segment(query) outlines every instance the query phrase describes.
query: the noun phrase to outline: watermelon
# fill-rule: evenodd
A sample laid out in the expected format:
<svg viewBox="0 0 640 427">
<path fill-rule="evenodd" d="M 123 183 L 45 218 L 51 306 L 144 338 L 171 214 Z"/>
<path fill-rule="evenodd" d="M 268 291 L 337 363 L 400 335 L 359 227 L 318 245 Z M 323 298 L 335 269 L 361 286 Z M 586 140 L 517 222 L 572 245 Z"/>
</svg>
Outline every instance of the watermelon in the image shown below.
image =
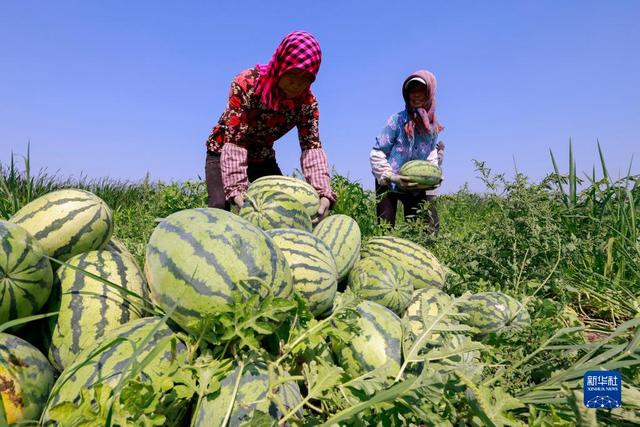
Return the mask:
<svg viewBox="0 0 640 427">
<path fill-rule="evenodd" d="M 3 407 L 6 420 L 10 425 L 21 421 L 38 420 L 41 414 L 54 382 L 55 371 L 41 352 L 29 343 L 17 337 L 4 333 L 0 333 L 0 403 Z M 0 421 L 4 420 L 0 415 Z"/>
<path fill-rule="evenodd" d="M 426 160 L 411 160 L 402 165 L 398 173 L 401 175 L 409 177 L 414 182 L 418 184 L 417 189 L 432 189 L 440 184 L 442 180 L 442 173 L 440 167 Z"/>
<path fill-rule="evenodd" d="M 314 188 L 305 181 L 292 177 L 276 175 L 271 175 L 259 178 L 252 182 L 249 187 L 247 193 L 247 197 L 252 197 L 264 191 L 279 191 L 288 194 L 300 202 L 304 206 L 307 213 L 310 217 L 314 217 L 317 213 L 320 206 L 319 196 Z"/>
<path fill-rule="evenodd" d="M 435 319 L 437 315 L 441 314 L 444 307 L 452 302 L 452 298 L 447 294 L 440 290 L 435 288 L 424 288 L 415 291 L 407 308 L 403 318 L 408 322 L 409 330 L 412 340 L 422 335 L 425 331 L 425 324 L 423 320 L 425 317 L 428 322 Z M 428 344 L 440 342 L 440 333 L 433 332 L 428 340 Z M 452 310 L 455 314 L 458 310 L 453 308 Z M 444 322 L 451 322 L 452 318 L 448 318 L 450 319 Z"/>
<path fill-rule="evenodd" d="M 28 232 L 21 227 L 12 223 L 0 220 L 0 324 L 15 319 L 32 315 L 38 312 L 46 302 L 50 295 L 53 281 L 52 267 L 41 246 Z"/>
<path fill-rule="evenodd" d="M 401 265 L 407 270 L 407 274 L 412 278 L 415 289 L 430 287 L 442 288 L 445 283 L 445 272 L 442 265 L 432 253 L 420 245 L 406 239 L 390 236 L 379 236 L 369 239 L 363 247 L 361 254 L 362 258 L 373 256 L 379 256 L 387 258 L 391 261 Z"/>
<path fill-rule="evenodd" d="M 459 311 L 468 315 L 468 317 L 462 321 L 470 326 L 480 329 L 480 335 L 488 334 L 494 332 L 502 332 L 519 329 L 530 325 L 530 317 L 526 309 L 520 303 L 510 296 L 500 292 L 482 292 L 470 296 L 467 302 L 460 305 Z"/>
<path fill-rule="evenodd" d="M 244 204 L 238 215 L 264 230 L 283 228 L 292 228 L 307 231 L 312 231 L 312 225 L 311 219 L 304 206 L 297 200 L 290 195 L 283 192 L 270 190 L 266 190 L 250 196 L 248 194 Z"/>
<path fill-rule="evenodd" d="M 361 242 L 361 231 L 356 221 L 352 218 L 346 215 L 340 214 L 335 214 L 324 219 L 313 229 L 313 234 L 315 235 L 328 245 L 332 252 L 338 269 L 338 280 L 345 278 L 360 256 Z"/>
<path fill-rule="evenodd" d="M 114 237 L 112 237 L 108 243 L 107 243 L 103 249 L 109 251 L 118 253 L 132 257 L 133 256 L 128 249 L 124 243 L 120 240 Z"/>
<path fill-rule="evenodd" d="M 66 189 L 48 193 L 32 201 L 23 207 L 11 217 L 9 221 L 21 226 L 38 240 L 48 256 L 64 261 L 75 255 L 85 252 L 102 248 L 110 239 L 113 229 L 113 217 L 111 209 L 98 197 L 87 191 L 75 189 Z"/>
<path fill-rule="evenodd" d="M 314 316 L 319 316 L 331 310 L 337 289 L 337 268 L 330 249 L 327 245 L 314 235 L 305 231 L 290 229 L 277 229 L 266 231 L 275 243 L 282 251 L 292 272 L 294 289 L 307 303 L 310 310 Z"/>
<path fill-rule="evenodd" d="M 232 292 L 238 291 L 241 283 L 261 294 L 270 289 L 276 297 L 288 298 L 293 293 L 291 271 L 283 253 L 265 232 L 242 218 L 229 212 L 213 208 L 199 208 L 180 211 L 169 216 L 155 228 L 147 245 L 145 271 L 153 300 L 164 309 L 172 312 L 172 318 L 183 328 L 198 335 L 207 324 L 207 318 L 231 307 L 233 303 Z"/>
<path fill-rule="evenodd" d="M 224 426 L 237 427 L 250 420 L 254 411 L 258 410 L 271 416 L 274 423 L 284 416 L 276 402 L 270 399 L 267 394 L 270 386 L 267 368 L 263 363 L 253 363 L 245 366 L 237 366 L 220 381 L 220 389 L 204 398 L 194 412 L 192 422 L 194 427 L 223 427 L 223 421 L 231 405 L 232 408 L 228 422 Z M 297 382 L 289 381 L 275 387 L 272 392 L 281 401 L 288 413 L 302 402 L 302 398 Z M 296 414 L 296 418 L 302 418 L 304 414 L 301 409 Z M 277 379 L 288 377 L 289 373 L 283 372 Z"/>
<path fill-rule="evenodd" d="M 146 407 L 147 413 L 165 418 L 162 425 L 177 426 L 186 412 L 190 403 L 191 393 L 186 392 L 186 387 L 181 384 L 178 376 L 185 375 L 184 366 L 189 362 L 185 344 L 157 317 L 149 317 L 132 321 L 109 332 L 99 339 L 89 348 L 80 353 L 74 362 L 68 366 L 55 383 L 43 415 L 43 425 L 48 426 L 76 425 L 71 421 L 88 411 L 89 404 L 95 414 L 100 409 L 106 415 L 106 407 L 96 408 L 97 402 L 83 402 L 83 396 L 90 399 L 97 385 L 108 386 L 112 391 L 122 380 L 135 387 L 134 381 L 153 388 L 155 394 L 154 407 Z M 134 375 L 127 377 L 131 372 L 128 368 L 129 362 L 141 370 Z M 140 394 L 150 392 L 149 388 L 138 389 L 141 400 L 154 396 L 145 396 Z M 136 425 L 130 419 L 128 423 L 117 423 L 121 425 Z M 86 405 L 84 409 L 79 408 L 82 404 Z"/>
<path fill-rule="evenodd" d="M 386 258 L 372 256 L 366 258 L 360 259 L 355 265 L 349 274 L 348 279 L 348 283 L 353 292 L 365 299 L 379 303 L 390 309 L 400 316 L 403 313 L 410 301 L 414 290 L 413 283 L 411 279 L 402 265 L 390 261 Z"/>
<path fill-rule="evenodd" d="M 52 311 L 59 311 L 58 317 L 51 320 L 54 325 L 49 352 L 49 360 L 60 371 L 70 364 L 81 351 L 94 345 L 95 341 L 110 331 L 130 321 L 144 316 L 143 301 L 120 290 L 88 276 L 72 267 L 76 267 L 98 276 L 143 298 L 148 298 L 147 285 L 140 269 L 130 257 L 116 252 L 102 250 L 83 253 L 72 258 L 56 272 L 60 295 L 59 299 L 51 301 Z"/>
<path fill-rule="evenodd" d="M 395 375 L 399 372 L 401 361 L 401 349 L 402 327 L 400 318 L 390 310 L 379 304 L 371 301 L 363 300 L 356 309 L 360 316 L 357 323 L 360 330 L 349 343 L 333 342 L 333 351 L 340 366 L 352 377 L 356 377 L 377 368 L 381 368 L 383 373 L 389 376 Z"/>
</svg>

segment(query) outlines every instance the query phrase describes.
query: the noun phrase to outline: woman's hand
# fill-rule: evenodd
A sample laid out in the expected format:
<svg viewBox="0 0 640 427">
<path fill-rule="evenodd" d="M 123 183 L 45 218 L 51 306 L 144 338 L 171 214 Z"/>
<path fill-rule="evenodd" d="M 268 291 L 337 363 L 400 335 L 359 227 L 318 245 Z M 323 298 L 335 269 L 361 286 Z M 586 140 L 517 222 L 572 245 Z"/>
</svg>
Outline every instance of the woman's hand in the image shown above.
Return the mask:
<svg viewBox="0 0 640 427">
<path fill-rule="evenodd" d="M 413 189 L 418 186 L 418 184 L 412 181 L 410 177 L 405 176 L 396 174 L 394 174 L 390 176 L 389 180 L 394 183 L 401 189 L 409 189 L 407 190 Z"/>
<path fill-rule="evenodd" d="M 438 166 L 441 166 L 443 162 L 444 155 L 445 145 L 444 141 L 439 141 L 437 145 L 436 145 L 438 161 Z"/>
<path fill-rule="evenodd" d="M 327 216 L 329 212 L 330 202 L 329 198 L 323 197 L 320 200 L 320 206 L 318 210 L 317 215 L 313 218 L 312 223 L 315 225 Z"/>
<path fill-rule="evenodd" d="M 234 203 L 239 207 L 237 208 L 242 208 L 244 204 L 244 195 L 241 194 L 236 196 L 233 199 Z"/>
</svg>

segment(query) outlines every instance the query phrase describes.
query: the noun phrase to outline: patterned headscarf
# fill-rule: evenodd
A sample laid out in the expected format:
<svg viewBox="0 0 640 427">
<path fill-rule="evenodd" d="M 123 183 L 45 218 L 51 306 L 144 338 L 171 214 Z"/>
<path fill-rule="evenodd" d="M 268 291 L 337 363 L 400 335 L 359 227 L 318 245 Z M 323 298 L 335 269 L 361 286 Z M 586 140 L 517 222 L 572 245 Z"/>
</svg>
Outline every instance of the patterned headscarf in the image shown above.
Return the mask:
<svg viewBox="0 0 640 427">
<path fill-rule="evenodd" d="M 296 31 L 286 35 L 279 45 L 268 64 L 257 65 L 260 75 L 257 82 L 256 92 L 261 98 L 262 103 L 271 109 L 278 110 L 280 102 L 283 97 L 281 91 L 278 87 L 278 82 L 282 75 L 291 70 L 298 69 L 306 71 L 312 75 L 314 80 L 318 72 L 321 61 L 321 51 L 318 41 L 310 34 L 303 31 Z"/>
<path fill-rule="evenodd" d="M 424 70 L 419 70 L 409 76 L 403 84 L 402 92 L 406 107 L 408 120 L 405 124 L 405 131 L 411 139 L 414 135 L 414 129 L 417 128 L 418 132 L 425 131 L 431 134 L 433 132 L 441 132 L 444 128 L 437 119 L 435 114 L 436 106 L 436 90 L 437 84 L 435 76 L 431 72 Z M 417 81 L 426 85 L 428 99 L 426 108 L 411 108 L 409 101 L 409 84 L 413 81 Z"/>
</svg>

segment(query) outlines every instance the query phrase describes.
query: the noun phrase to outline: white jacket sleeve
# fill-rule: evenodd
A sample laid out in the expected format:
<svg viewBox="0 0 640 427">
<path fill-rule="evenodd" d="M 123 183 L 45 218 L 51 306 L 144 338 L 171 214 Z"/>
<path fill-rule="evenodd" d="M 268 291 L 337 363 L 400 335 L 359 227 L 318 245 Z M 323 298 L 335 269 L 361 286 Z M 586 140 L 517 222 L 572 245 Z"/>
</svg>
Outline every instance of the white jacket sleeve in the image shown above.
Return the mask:
<svg viewBox="0 0 640 427">
<path fill-rule="evenodd" d="M 372 149 L 370 153 L 370 160 L 372 171 L 375 177 L 379 184 L 388 184 L 390 178 L 393 173 L 393 171 L 384 152 L 380 151 L 381 150 Z"/>
</svg>

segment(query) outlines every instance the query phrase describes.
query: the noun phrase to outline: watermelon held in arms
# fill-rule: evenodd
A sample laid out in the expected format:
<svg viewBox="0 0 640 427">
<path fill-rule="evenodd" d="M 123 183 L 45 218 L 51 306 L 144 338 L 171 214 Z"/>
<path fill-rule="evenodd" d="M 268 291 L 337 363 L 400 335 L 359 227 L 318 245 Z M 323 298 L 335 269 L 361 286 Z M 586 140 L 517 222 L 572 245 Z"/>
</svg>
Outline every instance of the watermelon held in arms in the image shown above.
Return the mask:
<svg viewBox="0 0 640 427">
<path fill-rule="evenodd" d="M 442 180 L 442 173 L 440 167 L 425 160 L 411 160 L 402 165 L 398 173 L 409 178 L 414 182 L 418 184 L 417 189 L 432 189 L 438 186 Z"/>
<path fill-rule="evenodd" d="M 50 296 L 53 280 L 53 274 L 52 267 L 41 245 L 24 228 L 9 222 L 0 220 L 0 324 L 16 319 L 36 314 L 43 307 Z"/>
<path fill-rule="evenodd" d="M 87 191 L 75 189 L 64 189 L 48 193 L 28 203 L 12 216 L 9 221 L 22 227 L 30 233 L 41 245 L 48 256 L 63 261 L 83 252 L 100 249 L 109 242 L 113 229 L 113 217 L 111 209 L 98 197 Z"/>
</svg>

